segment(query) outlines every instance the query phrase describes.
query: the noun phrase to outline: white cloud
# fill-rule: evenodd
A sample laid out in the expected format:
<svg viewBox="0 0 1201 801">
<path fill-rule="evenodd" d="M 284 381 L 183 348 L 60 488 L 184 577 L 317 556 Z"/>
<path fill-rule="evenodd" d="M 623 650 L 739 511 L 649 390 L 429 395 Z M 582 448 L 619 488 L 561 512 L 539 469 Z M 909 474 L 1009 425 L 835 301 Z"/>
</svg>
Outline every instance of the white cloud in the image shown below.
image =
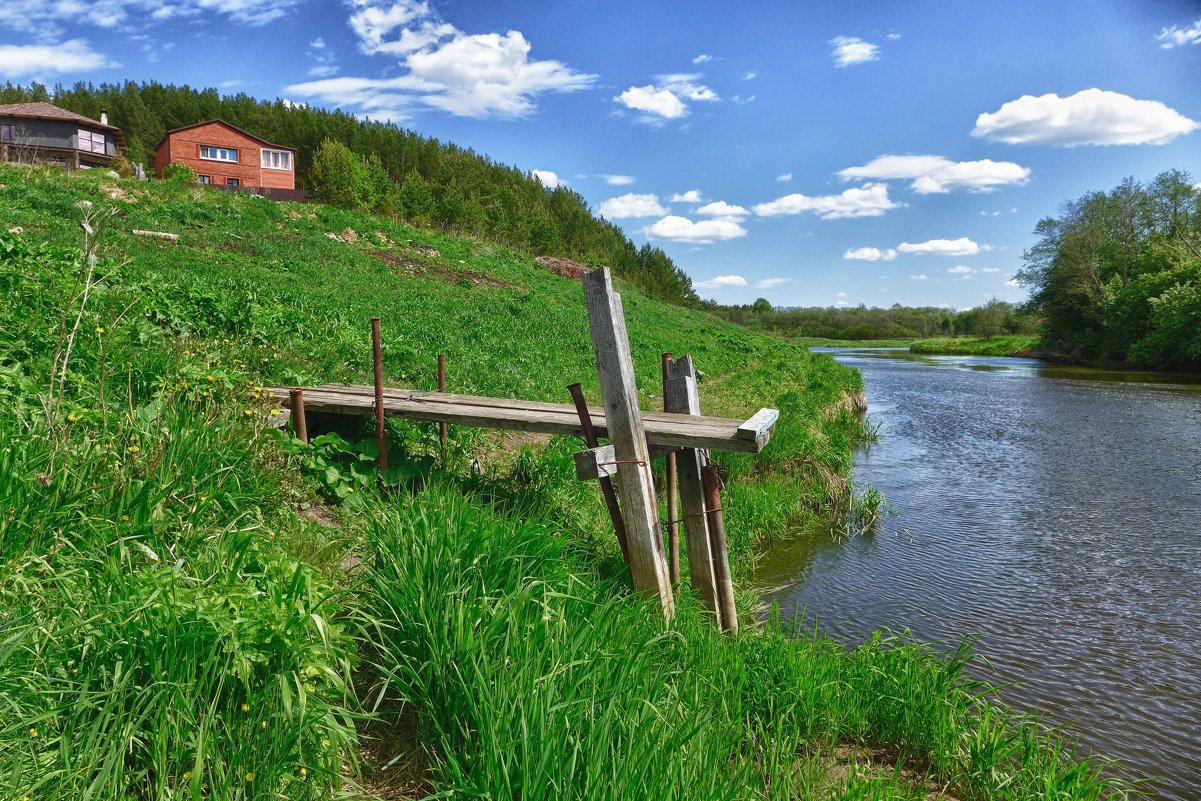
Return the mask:
<svg viewBox="0 0 1201 801">
<path fill-rule="evenodd" d="M 698 203 L 703 202 L 703 198 L 699 190 L 694 189 L 683 193 L 679 193 L 672 195 L 671 200 L 673 202 Z"/>
<path fill-rule="evenodd" d="M 1161 34 L 1157 37 L 1157 41 L 1162 42 L 1161 48 L 1168 49 L 1179 46 L 1194 45 L 1201 44 L 1201 18 L 1188 27 L 1182 28 L 1174 24 L 1170 29 L 1164 28 Z"/>
<path fill-rule="evenodd" d="M 879 49 L 877 45 L 866 42 L 856 37 L 847 37 L 839 36 L 829 41 L 834 46 L 833 55 L 836 67 L 842 67 L 879 60 Z"/>
<path fill-rule="evenodd" d="M 715 92 L 706 86 L 696 83 L 700 76 L 691 74 L 672 74 L 657 76 L 657 83 L 640 87 L 632 86 L 613 99 L 632 110 L 643 112 L 642 121 L 658 124 L 668 119 L 676 119 L 687 115 L 688 107 L 685 101 L 715 101 L 719 99 Z"/>
<path fill-rule="evenodd" d="M 319 37 L 309 44 L 308 56 L 316 63 L 307 71 L 310 76 L 318 78 L 327 78 L 337 73 L 339 68 L 336 63 L 336 57 L 323 38 Z"/>
<path fill-rule="evenodd" d="M 776 182 L 786 182 L 791 181 L 793 177 L 792 173 L 786 173 L 780 175 L 776 177 Z"/>
<path fill-rule="evenodd" d="M 148 27 L 151 23 L 178 17 L 197 17 L 202 24 L 215 15 L 223 15 L 235 23 L 256 26 L 267 24 L 285 15 L 300 0 L 151 0 L 5 0 L 0 5 L 0 27 L 34 34 L 43 45 L 58 36 L 64 23 L 74 26 L 84 24 L 110 29 L 120 26 L 126 30 Z"/>
<path fill-rule="evenodd" d="M 991 246 L 982 246 L 965 236 L 955 240 L 937 239 L 915 244 L 904 242 L 897 246 L 897 252 L 924 255 L 957 256 L 974 255 L 984 250 L 992 250 Z"/>
<path fill-rule="evenodd" d="M 684 103 L 674 94 L 666 89 L 658 89 L 651 85 L 641 87 L 631 87 L 623 92 L 614 100 L 623 104 L 628 108 L 668 119 L 674 119 L 682 116 L 687 113 Z"/>
<path fill-rule="evenodd" d="M 1019 287 L 1020 285 L 1016 278 L 1011 278 L 1005 282 L 1005 286 L 1015 287 Z"/>
<path fill-rule="evenodd" d="M 848 301 L 842 300 L 837 300 L 834 305 L 840 307 L 846 307 L 850 305 Z"/>
<path fill-rule="evenodd" d="M 843 258 L 847 260 L 888 261 L 895 259 L 897 251 L 890 248 L 882 250 L 874 247 L 862 247 L 855 249 L 849 249 L 844 253 Z"/>
<path fill-rule="evenodd" d="M 928 276 L 924 274 L 910 274 L 908 279 L 915 280 L 928 280 Z"/>
<path fill-rule="evenodd" d="M 606 183 L 610 185 L 621 186 L 632 184 L 636 181 L 635 177 L 623 175 L 601 175 L 600 177 L 604 179 Z"/>
<path fill-rule="evenodd" d="M 958 274 L 966 274 L 974 272 L 972 268 L 962 265 L 958 265 L 948 269 L 947 273 Z"/>
<path fill-rule="evenodd" d="M 838 297 L 843 298 L 848 297 L 848 293 L 844 292 L 840 292 L 836 293 L 836 297 Z"/>
<path fill-rule="evenodd" d="M 990 268 L 986 267 L 982 268 L 982 272 L 987 273 L 995 273 L 1000 272 L 1000 268 Z"/>
<path fill-rule="evenodd" d="M 1123 94 L 1092 88 L 1062 99 L 1057 94 L 1046 94 L 1038 97 L 1027 95 L 1004 104 L 997 112 L 980 114 L 971 135 L 1010 144 L 1037 144 L 1058 146 L 1164 144 L 1201 126 L 1158 101 L 1138 100 Z"/>
<path fill-rule="evenodd" d="M 816 213 L 821 219 L 851 218 L 883 215 L 886 211 L 900 205 L 888 199 L 888 186 L 882 183 L 869 183 L 862 187 L 848 189 L 838 195 L 832 195 L 812 197 L 801 194 L 791 194 L 770 202 L 754 205 L 753 210 L 756 215 L 765 216 L 791 215 L 809 211 Z"/>
<path fill-rule="evenodd" d="M 695 222 L 683 217 L 668 215 L 646 229 L 647 238 L 681 242 L 706 243 L 721 240 L 727 240 L 745 236 L 748 231 L 737 223 L 729 220 L 704 220 Z"/>
<path fill-rule="evenodd" d="M 660 204 L 657 194 L 635 194 L 631 193 L 608 199 L 601 203 L 599 209 L 600 214 L 610 220 L 617 219 L 668 215 L 669 209 Z"/>
<path fill-rule="evenodd" d="M 740 287 L 749 285 L 745 278 L 739 275 L 720 276 L 720 275 L 710 280 L 692 283 L 695 289 L 716 289 L 736 286 Z"/>
<path fill-rule="evenodd" d="M 754 80 L 757 76 L 757 72 L 753 71 L 750 71 L 745 74 L 743 79 L 747 81 Z"/>
<path fill-rule="evenodd" d="M 750 214 L 748 210 L 740 206 L 729 204 L 724 201 L 715 201 L 702 206 L 695 210 L 697 214 L 705 217 L 727 219 L 737 222 L 739 222 Z"/>
<path fill-rule="evenodd" d="M 769 278 L 759 280 L 755 285 L 756 288 L 761 289 L 773 289 L 791 281 L 793 279 L 785 278 Z"/>
<path fill-rule="evenodd" d="M 355 9 L 349 20 L 364 53 L 397 57 L 401 74 L 386 78 L 342 78 L 313 81 L 285 87 L 286 92 L 316 97 L 330 104 L 358 106 L 360 115 L 379 119 L 385 112 L 391 115 L 418 104 L 466 117 L 522 117 L 533 111 L 536 97 L 547 92 L 574 92 L 591 86 L 597 76 L 579 73 L 557 61 L 530 59 L 531 44 L 520 31 L 471 35 L 435 18 L 427 3 L 410 0 L 351 0 Z"/>
<path fill-rule="evenodd" d="M 707 54 L 701 54 L 693 59 L 693 64 L 702 64 L 708 62 L 712 60 L 711 56 Z"/>
<path fill-rule="evenodd" d="M 534 177 L 538 178 L 544 187 L 552 189 L 561 186 L 566 185 L 568 181 L 561 179 L 554 171 L 539 169 L 534 169 L 530 171 Z"/>
<path fill-rule="evenodd" d="M 955 189 L 964 188 L 974 192 L 986 192 L 1003 185 L 1027 183 L 1031 170 L 1012 162 L 997 162 L 990 160 L 955 162 L 942 156 L 930 155 L 883 155 L 862 166 L 844 169 L 837 174 L 844 179 L 891 179 L 912 180 L 911 188 L 920 194 L 945 193 Z"/>
<path fill-rule="evenodd" d="M 119 66 L 108 62 L 105 56 L 92 50 L 84 39 L 75 39 L 56 44 L 0 45 L 0 76 L 18 79 L 41 76 L 53 73 L 76 72 L 85 72 L 106 67 Z"/>
</svg>

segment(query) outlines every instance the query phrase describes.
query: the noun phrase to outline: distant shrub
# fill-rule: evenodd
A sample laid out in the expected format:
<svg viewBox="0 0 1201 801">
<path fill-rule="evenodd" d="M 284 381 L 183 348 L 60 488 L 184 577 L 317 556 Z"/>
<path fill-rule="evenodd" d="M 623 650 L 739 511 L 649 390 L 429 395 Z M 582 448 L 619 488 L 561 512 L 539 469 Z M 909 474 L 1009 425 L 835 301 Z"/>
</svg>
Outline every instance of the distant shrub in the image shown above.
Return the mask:
<svg viewBox="0 0 1201 801">
<path fill-rule="evenodd" d="M 184 163 L 179 161 L 173 161 L 164 168 L 161 176 L 162 180 L 178 183 L 195 183 L 198 179 L 196 171 L 191 167 Z"/>
</svg>

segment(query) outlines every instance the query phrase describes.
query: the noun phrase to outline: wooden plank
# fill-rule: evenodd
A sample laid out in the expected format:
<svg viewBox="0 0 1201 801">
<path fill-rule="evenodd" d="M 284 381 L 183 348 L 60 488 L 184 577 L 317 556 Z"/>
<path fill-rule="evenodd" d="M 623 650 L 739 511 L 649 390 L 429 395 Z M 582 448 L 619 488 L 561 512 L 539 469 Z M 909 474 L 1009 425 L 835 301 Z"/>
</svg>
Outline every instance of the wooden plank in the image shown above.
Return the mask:
<svg viewBox="0 0 1201 801">
<path fill-rule="evenodd" d="M 712 549 L 706 512 L 702 471 L 707 457 L 701 450 L 686 448 L 676 455 L 680 506 L 685 533 L 685 548 L 690 570 L 690 578 L 693 589 L 703 606 L 715 615 L 719 629 L 722 623 Z M 669 378 L 665 383 L 665 404 L 675 412 L 699 414 L 700 408 L 694 369 L 690 355 L 668 362 Z"/>
<path fill-rule="evenodd" d="M 384 387 L 384 416 L 501 429 L 580 436 L 582 432 L 577 412 L 572 405 L 418 391 Z M 766 439 L 744 439 L 737 433 L 742 420 L 710 417 L 691 418 L 687 415 L 647 412 L 641 417 L 649 444 L 757 453 L 766 444 Z M 373 387 L 334 384 L 305 389 L 305 403 L 312 411 L 356 415 L 374 414 Z M 589 407 L 598 436 L 610 439 L 603 407 Z M 288 388 L 273 387 L 268 390 L 279 402 L 287 404 Z"/>
<path fill-rule="evenodd" d="M 630 554 L 630 572 L 635 590 L 658 601 L 665 619 L 669 620 L 674 616 L 675 602 L 669 579 L 660 531 L 648 447 L 643 425 L 628 338 L 620 297 L 613 289 L 609 269 L 603 266 L 583 275 L 582 280 L 608 431 L 618 463 L 615 483 L 619 494 Z"/>
<path fill-rule="evenodd" d="M 573 456 L 578 479 L 582 481 L 595 480 L 604 477 L 613 476 L 616 472 L 616 454 L 612 443 L 577 452 Z M 651 445 L 649 449 L 652 459 L 656 459 L 674 454 L 681 450 L 679 447 Z"/>
<path fill-rule="evenodd" d="M 763 408 L 737 428 L 737 436 L 743 439 L 756 440 L 769 438 L 779 417 L 779 410 Z"/>
</svg>

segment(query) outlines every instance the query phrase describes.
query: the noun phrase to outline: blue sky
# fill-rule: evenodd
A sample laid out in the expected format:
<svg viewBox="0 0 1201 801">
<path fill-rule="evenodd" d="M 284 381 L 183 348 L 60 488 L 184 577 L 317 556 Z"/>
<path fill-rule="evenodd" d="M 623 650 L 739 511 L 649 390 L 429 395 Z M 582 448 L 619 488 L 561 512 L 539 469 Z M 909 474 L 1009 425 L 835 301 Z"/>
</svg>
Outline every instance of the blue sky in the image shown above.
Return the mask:
<svg viewBox="0 0 1201 801">
<path fill-rule="evenodd" d="M 650 238 L 691 275 L 703 297 L 746 304 L 761 296 L 778 305 L 975 305 L 994 295 L 1016 301 L 1026 296 L 1011 280 L 1038 220 L 1088 191 L 1111 189 L 1128 175 L 1144 181 L 1171 167 L 1201 174 L 1201 2 L 1177 0 L 870 2 L 637 2 L 585 0 L 6 0 L 0 7 L 0 81 L 57 83 L 152 80 L 330 107 L 398 124 L 568 185 L 640 243 Z"/>
</svg>

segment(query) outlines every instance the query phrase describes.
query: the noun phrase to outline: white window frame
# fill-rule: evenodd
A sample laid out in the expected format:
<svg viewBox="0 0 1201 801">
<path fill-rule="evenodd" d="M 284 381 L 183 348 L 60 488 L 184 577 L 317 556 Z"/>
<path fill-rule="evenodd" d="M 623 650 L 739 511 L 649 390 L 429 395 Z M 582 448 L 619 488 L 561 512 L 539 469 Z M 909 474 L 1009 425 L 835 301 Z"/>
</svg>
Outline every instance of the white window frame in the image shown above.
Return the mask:
<svg viewBox="0 0 1201 801">
<path fill-rule="evenodd" d="M 201 174 L 197 176 L 198 182 L 204 185 L 211 185 L 211 175 Z"/>
<path fill-rule="evenodd" d="M 217 161 L 229 163 L 238 163 L 238 150 L 234 148 L 226 148 L 215 146 L 199 145 L 199 158 L 204 160 Z"/>
<path fill-rule="evenodd" d="M 261 151 L 261 166 L 266 169 L 271 169 L 285 171 L 292 171 L 292 152 L 287 150 L 262 148 Z M 280 164 L 286 166 L 277 166 L 271 163 L 275 156 L 280 156 L 278 160 Z"/>
<path fill-rule="evenodd" d="M 106 144 L 106 138 L 103 133 L 89 130 L 80 127 L 77 131 L 77 149 L 83 152 L 94 153 L 103 155 L 107 153 Z"/>
</svg>

